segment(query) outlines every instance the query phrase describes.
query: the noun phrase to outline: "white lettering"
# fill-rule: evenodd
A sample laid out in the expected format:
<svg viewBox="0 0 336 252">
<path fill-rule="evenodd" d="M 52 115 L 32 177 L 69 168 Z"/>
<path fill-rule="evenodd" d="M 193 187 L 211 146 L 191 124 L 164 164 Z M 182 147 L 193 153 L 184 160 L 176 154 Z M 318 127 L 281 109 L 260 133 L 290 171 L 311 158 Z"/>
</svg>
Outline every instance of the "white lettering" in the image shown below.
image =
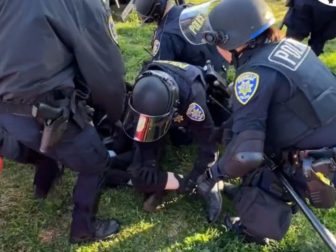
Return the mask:
<svg viewBox="0 0 336 252">
<path fill-rule="evenodd" d="M 284 51 L 280 50 L 279 50 L 275 52 L 274 57 L 277 57 L 289 63 L 294 66 L 296 65 L 296 62 L 290 59 L 290 54 Z"/>
<path fill-rule="evenodd" d="M 294 47 L 290 45 L 285 45 L 281 46 L 281 49 L 285 51 L 289 54 L 298 59 L 302 57 L 302 53 Z"/>
</svg>

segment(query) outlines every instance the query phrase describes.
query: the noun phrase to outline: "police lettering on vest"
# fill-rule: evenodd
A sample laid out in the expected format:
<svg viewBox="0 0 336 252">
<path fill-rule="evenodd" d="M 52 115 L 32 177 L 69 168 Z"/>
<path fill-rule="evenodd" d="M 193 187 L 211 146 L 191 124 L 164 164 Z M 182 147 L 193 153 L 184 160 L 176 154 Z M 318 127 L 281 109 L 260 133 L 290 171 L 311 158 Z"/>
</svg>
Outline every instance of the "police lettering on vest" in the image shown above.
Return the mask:
<svg viewBox="0 0 336 252">
<path fill-rule="evenodd" d="M 290 131 L 283 132 L 282 125 L 284 123 L 279 116 L 270 116 L 268 123 L 268 127 L 273 129 L 274 133 L 270 137 L 277 146 L 289 146 L 308 135 L 316 128 L 326 125 L 336 117 L 336 106 L 330 106 L 330 104 L 336 104 L 336 78 L 324 64 L 318 60 L 312 50 L 307 46 L 291 39 L 285 39 L 276 44 L 268 44 L 264 46 L 262 50 L 258 50 L 248 61 L 237 69 L 237 76 L 245 72 L 249 72 L 251 68 L 259 66 L 275 70 L 284 76 L 288 81 L 291 87 L 292 93 L 286 104 L 276 104 L 272 114 L 279 114 L 288 113 L 293 115 L 289 123 L 292 125 Z M 247 99 L 251 99 L 252 92 L 246 92 Z M 238 96 L 243 102 L 243 93 L 238 92 Z M 237 88 L 244 84 L 236 81 Z M 253 80 L 249 83 L 253 91 Z"/>
<path fill-rule="evenodd" d="M 268 57 L 269 61 L 279 64 L 295 72 L 302 63 L 307 56 L 309 51 L 309 47 L 292 39 L 288 39 L 280 42 L 277 46 L 272 52 L 270 56 Z"/>
</svg>

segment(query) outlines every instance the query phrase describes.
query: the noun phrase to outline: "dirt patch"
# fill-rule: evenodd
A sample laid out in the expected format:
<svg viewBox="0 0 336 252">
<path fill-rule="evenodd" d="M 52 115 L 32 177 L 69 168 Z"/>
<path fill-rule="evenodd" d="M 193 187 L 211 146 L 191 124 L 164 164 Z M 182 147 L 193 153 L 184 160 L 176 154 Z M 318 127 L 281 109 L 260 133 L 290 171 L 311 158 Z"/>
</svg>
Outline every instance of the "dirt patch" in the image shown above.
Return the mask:
<svg viewBox="0 0 336 252">
<path fill-rule="evenodd" d="M 61 232 L 60 230 L 56 229 L 49 229 L 45 230 L 42 230 L 39 235 L 40 242 L 45 244 L 49 243 L 55 239 L 60 236 Z"/>
</svg>

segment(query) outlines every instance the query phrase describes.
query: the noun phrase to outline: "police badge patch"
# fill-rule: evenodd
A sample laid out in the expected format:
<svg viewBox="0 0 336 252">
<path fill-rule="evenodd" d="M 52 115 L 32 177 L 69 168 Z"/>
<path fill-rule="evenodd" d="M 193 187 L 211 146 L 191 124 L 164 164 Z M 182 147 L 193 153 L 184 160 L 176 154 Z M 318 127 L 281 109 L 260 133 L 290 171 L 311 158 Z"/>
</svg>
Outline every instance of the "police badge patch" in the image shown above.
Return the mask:
<svg viewBox="0 0 336 252">
<path fill-rule="evenodd" d="M 200 122 L 205 120 L 205 114 L 203 109 L 199 104 L 195 103 L 191 103 L 189 106 L 187 111 L 186 114 L 188 117 L 190 119 L 194 121 Z"/>
<path fill-rule="evenodd" d="M 236 98 L 242 105 L 246 105 L 252 98 L 256 92 L 259 84 L 259 75 L 253 72 L 245 72 L 237 77 L 234 88 Z"/>
<path fill-rule="evenodd" d="M 152 56 L 156 56 L 156 55 L 158 52 L 160 48 L 160 41 L 159 40 L 155 40 L 153 44 L 152 52 Z"/>
</svg>

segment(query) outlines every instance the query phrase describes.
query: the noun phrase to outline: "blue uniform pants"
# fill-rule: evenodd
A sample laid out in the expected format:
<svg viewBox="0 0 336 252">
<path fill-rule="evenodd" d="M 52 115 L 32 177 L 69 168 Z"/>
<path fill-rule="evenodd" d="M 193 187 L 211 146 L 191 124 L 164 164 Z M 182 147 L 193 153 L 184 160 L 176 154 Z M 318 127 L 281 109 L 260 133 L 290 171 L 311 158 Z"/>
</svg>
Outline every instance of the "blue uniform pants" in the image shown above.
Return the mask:
<svg viewBox="0 0 336 252">
<path fill-rule="evenodd" d="M 71 230 L 72 234 L 77 236 L 84 235 L 93 234 L 94 230 L 92 225 L 96 211 L 96 207 L 101 186 L 102 186 L 104 173 L 107 169 L 109 160 L 108 153 L 105 147 L 101 141 L 94 127 L 89 125 L 82 130 L 73 123 L 69 123 L 69 127 L 65 133 L 62 140 L 47 153 L 44 154 L 50 159 L 59 161 L 67 167 L 78 173 L 77 181 L 74 189 L 73 196 L 74 203 L 73 218 Z M 8 134 L 7 139 L 11 138 L 11 150 L 7 150 L 2 153 L 5 157 L 18 161 L 22 161 L 22 156 L 26 152 L 25 148 L 32 151 L 38 152 L 41 139 L 42 127 L 35 118 L 5 114 L 0 114 L 0 125 Z"/>
</svg>

